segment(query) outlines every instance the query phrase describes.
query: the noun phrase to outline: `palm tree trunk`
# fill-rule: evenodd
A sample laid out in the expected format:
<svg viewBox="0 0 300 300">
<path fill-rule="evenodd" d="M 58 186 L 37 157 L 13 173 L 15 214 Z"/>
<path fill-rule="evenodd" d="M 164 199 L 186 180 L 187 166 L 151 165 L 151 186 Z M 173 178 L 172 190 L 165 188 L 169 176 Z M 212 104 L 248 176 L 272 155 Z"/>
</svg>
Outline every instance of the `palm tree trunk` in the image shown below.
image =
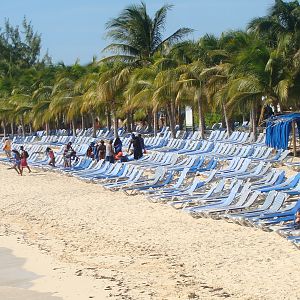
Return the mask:
<svg viewBox="0 0 300 300">
<path fill-rule="evenodd" d="M 264 103 L 261 108 L 261 110 L 259 119 L 258 123 L 260 127 L 264 121 L 265 107 L 266 107 Z"/>
<path fill-rule="evenodd" d="M 223 100 L 222 101 L 222 105 L 224 117 L 225 122 L 227 131 L 227 134 L 229 137 L 231 133 L 231 129 L 229 119 L 227 113 L 226 106 Z"/>
<path fill-rule="evenodd" d="M 11 134 L 13 137 L 14 133 L 14 122 L 11 122 L 10 126 L 11 124 Z"/>
<path fill-rule="evenodd" d="M 251 107 L 249 115 L 249 132 L 252 133 L 253 129 L 253 112 L 252 107 Z"/>
<path fill-rule="evenodd" d="M 72 133 L 75 138 L 76 135 L 76 131 L 75 124 L 74 120 L 71 121 L 72 129 Z"/>
<path fill-rule="evenodd" d="M 48 122 L 47 121 L 45 125 L 46 129 L 46 136 L 49 136 L 50 132 L 50 127 Z"/>
<path fill-rule="evenodd" d="M 96 126 L 95 117 L 93 113 L 89 114 L 91 115 L 92 123 L 92 127 L 93 131 L 92 136 L 94 138 L 96 138 Z"/>
<path fill-rule="evenodd" d="M 154 136 L 156 136 L 158 131 L 158 116 L 156 108 L 153 113 L 153 124 Z"/>
<path fill-rule="evenodd" d="M 153 116 L 151 108 L 150 110 L 149 108 L 147 116 L 148 130 L 150 132 L 152 132 L 153 126 Z"/>
<path fill-rule="evenodd" d="M 24 139 L 25 135 L 25 132 L 24 119 L 22 115 L 20 119 L 22 130 L 22 136 Z"/>
<path fill-rule="evenodd" d="M 181 112 L 182 112 L 182 109 L 179 105 L 178 107 L 178 118 L 179 130 L 183 130 L 184 126 L 184 119 L 183 115 L 184 116 Z"/>
<path fill-rule="evenodd" d="M 85 122 L 84 117 L 85 116 L 81 115 L 81 129 L 84 130 L 85 126 Z"/>
<path fill-rule="evenodd" d="M 132 110 L 131 115 L 131 130 L 134 131 L 135 129 L 134 113 Z"/>
<path fill-rule="evenodd" d="M 111 114 L 109 109 L 107 107 L 106 112 L 106 120 L 107 130 L 110 131 L 111 127 Z"/>
<path fill-rule="evenodd" d="M 198 110 L 199 122 L 199 127 L 200 135 L 201 139 L 205 139 L 205 122 L 204 118 L 203 105 L 201 96 L 201 92 L 198 90 L 195 95 L 197 99 Z"/>
<path fill-rule="evenodd" d="M 117 138 L 118 136 L 118 120 L 117 115 L 115 110 L 114 109 L 113 114 L 114 130 L 114 138 Z"/>
<path fill-rule="evenodd" d="M 126 122 L 127 126 L 127 132 L 132 132 L 132 124 L 131 115 L 132 117 L 131 112 L 127 112 L 127 116 L 126 120 L 127 118 L 127 124 Z"/>
<path fill-rule="evenodd" d="M 167 107 L 167 111 L 169 119 L 170 127 L 172 138 L 174 138 L 176 137 L 176 133 L 175 126 L 176 126 L 175 121 L 176 123 L 175 116 L 175 108 L 174 103 L 172 100 L 171 102 Z"/>
<path fill-rule="evenodd" d="M 252 104 L 251 110 L 252 120 L 252 128 L 253 138 L 253 142 L 255 142 L 257 138 L 257 121 L 256 123 L 257 117 L 256 104 L 257 103 L 253 101 Z"/>
<path fill-rule="evenodd" d="M 4 119 L 2 123 L 3 129 L 4 139 L 6 136 L 6 123 Z"/>
</svg>

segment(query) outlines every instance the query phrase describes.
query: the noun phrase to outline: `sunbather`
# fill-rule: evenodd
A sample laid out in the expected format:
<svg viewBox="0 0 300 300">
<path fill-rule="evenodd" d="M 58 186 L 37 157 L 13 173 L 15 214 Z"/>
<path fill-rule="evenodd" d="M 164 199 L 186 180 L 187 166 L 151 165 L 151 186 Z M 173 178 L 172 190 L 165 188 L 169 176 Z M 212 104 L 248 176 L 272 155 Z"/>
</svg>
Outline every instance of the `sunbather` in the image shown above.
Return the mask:
<svg viewBox="0 0 300 300">
<path fill-rule="evenodd" d="M 106 145 L 105 145 L 103 140 L 101 140 L 100 143 L 97 148 L 98 148 L 98 158 L 99 160 L 104 159 L 105 159 L 106 155 Z"/>
</svg>

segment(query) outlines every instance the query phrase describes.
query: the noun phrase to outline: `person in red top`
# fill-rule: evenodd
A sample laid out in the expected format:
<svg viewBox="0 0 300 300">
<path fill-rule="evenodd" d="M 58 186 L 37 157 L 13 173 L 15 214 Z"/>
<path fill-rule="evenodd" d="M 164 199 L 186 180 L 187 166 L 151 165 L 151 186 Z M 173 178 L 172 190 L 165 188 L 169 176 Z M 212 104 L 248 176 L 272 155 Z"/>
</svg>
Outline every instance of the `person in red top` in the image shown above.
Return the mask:
<svg viewBox="0 0 300 300">
<path fill-rule="evenodd" d="M 30 174 L 31 172 L 31 170 L 29 166 L 28 167 L 27 159 L 29 156 L 28 152 L 26 150 L 25 151 L 23 146 L 20 147 L 21 165 L 21 169 L 23 174 L 23 169 L 26 167 L 28 170 Z"/>
<path fill-rule="evenodd" d="M 47 147 L 46 152 L 46 153 L 49 158 L 49 165 L 50 165 L 54 167 L 55 167 L 55 158 L 54 151 L 49 147 Z"/>
</svg>

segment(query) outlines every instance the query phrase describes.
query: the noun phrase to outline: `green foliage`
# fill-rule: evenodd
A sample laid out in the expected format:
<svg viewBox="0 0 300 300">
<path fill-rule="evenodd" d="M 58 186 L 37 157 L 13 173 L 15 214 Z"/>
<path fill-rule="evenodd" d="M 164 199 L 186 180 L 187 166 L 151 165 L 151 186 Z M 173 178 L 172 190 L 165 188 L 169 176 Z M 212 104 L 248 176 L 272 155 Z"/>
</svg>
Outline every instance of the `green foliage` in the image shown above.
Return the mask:
<svg viewBox="0 0 300 300">
<path fill-rule="evenodd" d="M 222 115 L 221 115 L 217 113 L 207 113 L 205 116 L 205 122 L 207 125 L 207 126 L 211 128 L 213 124 L 218 123 L 220 123 L 222 120 Z"/>
<path fill-rule="evenodd" d="M 104 50 L 114 51 L 117 55 L 108 57 L 106 60 L 114 61 L 120 59 L 126 62 L 146 63 L 150 63 L 152 62 L 151 58 L 158 52 L 164 50 L 183 38 L 193 31 L 189 28 L 180 28 L 167 38 L 163 38 L 163 32 L 165 31 L 167 12 L 173 7 L 170 5 L 164 5 L 156 12 L 153 18 L 150 17 L 147 11 L 146 4 L 142 1 L 139 5 L 133 4 L 128 6 L 120 13 L 118 17 L 112 19 L 106 24 L 107 36 L 113 40 L 113 43 L 107 46 Z"/>
<path fill-rule="evenodd" d="M 53 64 L 48 54 L 40 57 L 41 43 L 41 35 L 34 31 L 32 24 L 25 19 L 20 27 L 11 25 L 8 20 L 0 30 L 0 122 L 5 123 L 11 122 L 31 124 L 36 129 L 50 124 L 60 125 L 66 122 L 76 123 L 83 117 L 90 120 L 97 118 L 102 122 L 111 115 L 124 119 L 134 112 L 134 120 L 144 120 L 149 117 L 149 113 L 164 110 L 174 125 L 178 114 L 178 108 L 188 105 L 193 107 L 194 115 L 194 123 L 203 129 L 205 123 L 209 126 L 226 119 L 228 124 L 234 120 L 239 120 L 252 111 L 258 113 L 263 105 L 261 100 L 262 96 L 267 98 L 266 103 L 280 104 L 283 109 L 300 109 L 300 6 L 298 1 L 288 1 L 276 0 L 266 16 L 254 19 L 250 22 L 246 31 L 229 31 L 222 33 L 219 38 L 206 34 L 197 41 L 187 41 L 183 39 L 193 30 L 186 28 L 180 28 L 167 38 L 163 37 L 166 27 L 166 16 L 172 5 L 163 5 L 152 17 L 148 13 L 145 3 L 127 6 L 121 13 L 106 24 L 107 34 L 113 43 L 107 46 L 104 50 L 113 51 L 115 55 L 109 56 L 96 63 L 95 57 L 90 64 L 83 66 L 77 62 L 68 66 L 63 63 Z"/>
</svg>

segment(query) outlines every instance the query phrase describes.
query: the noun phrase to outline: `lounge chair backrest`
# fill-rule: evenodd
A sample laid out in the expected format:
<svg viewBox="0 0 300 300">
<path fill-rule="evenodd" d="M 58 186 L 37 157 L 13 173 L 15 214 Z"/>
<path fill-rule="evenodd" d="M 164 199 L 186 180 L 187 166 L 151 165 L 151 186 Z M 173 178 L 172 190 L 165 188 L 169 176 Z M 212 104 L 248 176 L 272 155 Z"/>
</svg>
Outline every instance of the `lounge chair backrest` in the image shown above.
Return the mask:
<svg viewBox="0 0 300 300">
<path fill-rule="evenodd" d="M 177 188 L 183 183 L 183 182 L 186 178 L 187 173 L 189 172 L 189 168 L 184 168 L 181 172 L 181 173 L 175 185 L 172 187 Z"/>
<path fill-rule="evenodd" d="M 235 197 L 236 197 L 239 190 L 243 182 L 242 180 L 238 180 L 235 184 L 230 191 L 230 192 L 228 196 L 222 203 L 223 206 L 228 205 L 232 203 Z"/>
<path fill-rule="evenodd" d="M 212 170 L 209 174 L 209 176 L 204 180 L 206 184 L 207 183 L 211 182 L 213 178 L 214 178 L 217 171 L 216 170 Z"/>
<path fill-rule="evenodd" d="M 216 193 L 220 193 L 223 189 L 225 185 L 225 182 L 227 182 L 223 179 L 221 180 L 212 186 L 203 197 L 204 199 L 209 197 L 213 195 L 212 194 Z"/>
<path fill-rule="evenodd" d="M 274 201 L 275 197 L 277 196 L 277 192 L 275 191 L 270 191 L 267 195 L 264 202 L 263 203 L 260 207 L 261 210 L 265 210 L 270 208 L 270 207 Z"/>
<path fill-rule="evenodd" d="M 198 185 L 201 181 L 199 178 L 195 177 L 190 187 L 188 188 L 187 193 L 193 194 L 192 193 L 194 192 Z"/>
<path fill-rule="evenodd" d="M 252 191 L 248 188 L 244 189 L 243 189 L 241 193 L 240 192 L 238 200 L 235 204 L 236 206 L 240 206 L 244 205 L 244 204 L 251 193 Z"/>
<path fill-rule="evenodd" d="M 295 175 L 296 176 L 290 177 L 288 180 L 287 179 L 285 183 L 292 187 L 293 187 L 299 182 L 300 178 L 300 172 Z"/>
<path fill-rule="evenodd" d="M 273 203 L 269 209 L 269 211 L 278 211 L 282 206 L 284 202 L 288 197 L 288 195 L 284 193 L 280 192 L 278 192 L 277 195 L 276 195 Z"/>
<path fill-rule="evenodd" d="M 266 182 L 270 185 L 276 185 L 282 183 L 283 179 L 284 181 L 285 175 L 285 171 L 281 170 L 273 170 L 273 173 L 270 173 L 271 177 L 271 179 Z"/>
</svg>

